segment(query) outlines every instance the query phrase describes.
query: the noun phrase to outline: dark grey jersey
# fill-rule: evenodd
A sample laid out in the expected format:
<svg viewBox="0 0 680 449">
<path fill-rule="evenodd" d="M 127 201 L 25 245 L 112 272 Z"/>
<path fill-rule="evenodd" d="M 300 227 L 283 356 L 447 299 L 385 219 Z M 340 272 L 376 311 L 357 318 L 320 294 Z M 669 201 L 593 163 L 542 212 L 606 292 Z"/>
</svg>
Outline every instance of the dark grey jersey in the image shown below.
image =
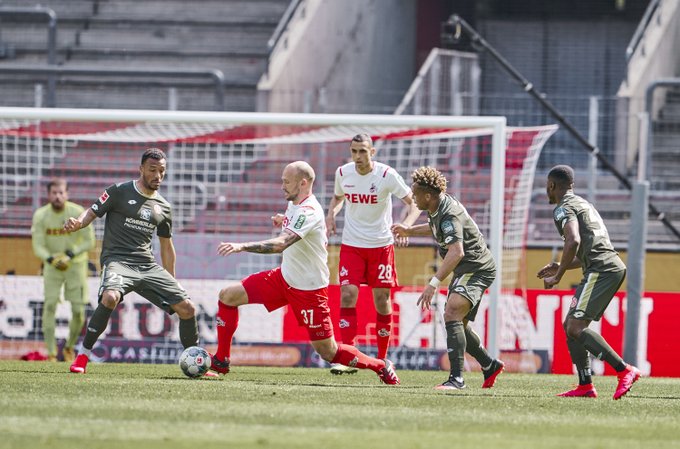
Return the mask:
<svg viewBox="0 0 680 449">
<path fill-rule="evenodd" d="M 448 246 L 456 242 L 463 242 L 464 256 L 454 270 L 454 276 L 457 277 L 463 274 L 481 271 L 495 271 L 495 263 L 482 234 L 476 224 L 472 219 L 463 205 L 454 197 L 443 193 L 438 207 L 434 214 L 428 214 L 428 223 L 439 246 L 439 254 L 443 259 L 448 252 Z"/>
<path fill-rule="evenodd" d="M 172 220 L 170 204 L 157 192 L 151 197 L 143 195 L 137 188 L 134 180 L 109 186 L 91 207 L 94 213 L 99 217 L 106 215 L 105 227 L 100 264 L 105 265 L 110 262 L 117 261 L 132 264 L 144 264 L 156 262 L 151 249 L 151 243 L 154 231 L 161 237 L 172 237 Z"/>
<path fill-rule="evenodd" d="M 554 222 L 560 234 L 564 239 L 564 226 L 571 221 L 577 221 L 581 242 L 577 250 L 577 258 L 581 261 L 583 272 L 589 271 L 602 272 L 614 272 L 624 270 L 625 266 L 612 245 L 605 225 L 596 209 L 586 200 L 570 191 L 562 199 L 553 212 Z"/>
</svg>

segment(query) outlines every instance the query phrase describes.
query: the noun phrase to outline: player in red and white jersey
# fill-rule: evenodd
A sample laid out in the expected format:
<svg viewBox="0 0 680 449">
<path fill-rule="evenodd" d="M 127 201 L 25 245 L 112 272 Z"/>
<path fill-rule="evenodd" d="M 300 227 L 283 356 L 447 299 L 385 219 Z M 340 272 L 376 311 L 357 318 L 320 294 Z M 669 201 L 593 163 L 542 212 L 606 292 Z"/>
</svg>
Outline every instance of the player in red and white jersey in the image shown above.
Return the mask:
<svg viewBox="0 0 680 449">
<path fill-rule="evenodd" d="M 352 161 L 336 169 L 334 196 L 330 203 L 326 221 L 329 234 L 336 234 L 335 217 L 346 203 L 339 264 L 339 275 L 341 287 L 340 328 L 343 343 L 354 346 L 357 333 L 356 307 L 360 284 L 366 284 L 373 288 L 373 294 L 376 311 L 376 334 L 379 358 L 386 358 L 391 335 L 392 307 L 390 296 L 391 288 L 398 284 L 394 258 L 394 238 L 390 229 L 392 224 L 392 196 L 399 198 L 407 207 L 405 222 L 413 224 L 420 213 L 412 199 L 412 192 L 399 174 L 389 166 L 373 160 L 376 152 L 371 137 L 365 133 L 355 135 L 350 144 Z M 354 373 L 356 369 L 344 366 L 334 365 L 330 368 L 333 374 Z"/>
<path fill-rule="evenodd" d="M 212 369 L 223 374 L 229 373 L 232 338 L 238 326 L 238 307 L 247 304 L 262 304 L 270 312 L 286 305 L 290 306 L 300 325 L 307 329 L 312 346 L 325 361 L 339 363 L 357 368 L 367 368 L 376 372 L 383 383 L 395 385 L 400 383 L 390 361 L 373 358 L 362 353 L 352 346 L 337 344 L 333 336 L 333 330 L 328 303 L 329 270 L 327 263 L 327 238 L 323 209 L 312 192 L 315 175 L 311 166 L 303 161 L 297 161 L 285 166 L 282 177 L 282 189 L 289 204 L 285 212 L 271 217 L 274 226 L 283 228 L 278 237 L 263 241 L 242 243 L 222 242 L 218 247 L 218 254 L 225 256 L 243 251 L 255 253 L 282 253 L 283 259 L 281 267 L 247 276 L 239 284 L 220 290 L 217 323 L 218 349 L 212 357 Z"/>
</svg>

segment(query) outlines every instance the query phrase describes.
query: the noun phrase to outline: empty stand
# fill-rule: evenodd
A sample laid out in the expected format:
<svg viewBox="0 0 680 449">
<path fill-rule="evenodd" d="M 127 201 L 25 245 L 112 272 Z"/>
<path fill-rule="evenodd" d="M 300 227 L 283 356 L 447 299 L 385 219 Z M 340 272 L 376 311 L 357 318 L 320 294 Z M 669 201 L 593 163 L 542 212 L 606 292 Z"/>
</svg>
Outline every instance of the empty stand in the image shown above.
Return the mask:
<svg viewBox="0 0 680 449">
<path fill-rule="evenodd" d="M 54 10 L 58 17 L 57 62 L 67 67 L 189 69 L 220 69 L 225 75 L 226 100 L 224 109 L 235 111 L 251 111 L 255 109 L 256 84 L 264 69 L 267 55 L 267 42 L 288 4 L 288 0 L 239 0 L 165 1 L 95 0 L 49 1 L 40 3 Z M 210 83 L 190 83 L 160 78 L 153 82 L 142 82 L 134 78 L 122 78 L 106 82 L 90 77 L 63 77 L 59 79 L 56 102 L 58 107 L 77 107 L 151 109 L 168 109 L 171 104 L 169 88 L 176 90 L 172 106 L 183 110 L 212 110 L 214 105 Z M 4 65 L 46 64 L 46 27 L 41 23 L 12 21 L 1 25 L 0 41 L 11 46 L 15 57 L 11 59 L 0 59 L 0 70 Z M 0 73 L 0 96 L 9 100 L 3 104 L 14 106 L 32 106 L 34 102 L 34 85 L 46 83 L 46 76 L 29 76 L 18 78 Z M 26 1 L 8 0 L 1 4 L 6 7 L 17 6 L 26 7 Z"/>
</svg>

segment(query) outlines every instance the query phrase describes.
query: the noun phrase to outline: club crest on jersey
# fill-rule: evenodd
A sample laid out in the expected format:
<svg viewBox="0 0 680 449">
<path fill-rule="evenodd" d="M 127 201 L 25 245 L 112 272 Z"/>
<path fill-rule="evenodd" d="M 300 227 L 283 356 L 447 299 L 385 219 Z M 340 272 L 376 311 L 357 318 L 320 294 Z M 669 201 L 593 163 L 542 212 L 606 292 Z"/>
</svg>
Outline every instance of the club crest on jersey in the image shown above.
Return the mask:
<svg viewBox="0 0 680 449">
<path fill-rule="evenodd" d="M 373 183 L 371 183 L 371 185 L 369 189 L 370 194 L 371 193 L 375 193 L 377 192 L 377 188 L 375 184 Z"/>
<path fill-rule="evenodd" d="M 154 212 L 159 215 L 162 214 L 162 209 L 160 205 L 156 204 L 154 204 L 153 207 Z"/>
<path fill-rule="evenodd" d="M 149 221 L 151 217 L 151 210 L 147 208 L 142 208 L 140 211 L 140 215 L 142 219 Z"/>
<path fill-rule="evenodd" d="M 103 204 L 108 200 L 109 196 L 108 192 L 105 190 L 101 195 L 99 198 L 99 202 Z"/>
</svg>

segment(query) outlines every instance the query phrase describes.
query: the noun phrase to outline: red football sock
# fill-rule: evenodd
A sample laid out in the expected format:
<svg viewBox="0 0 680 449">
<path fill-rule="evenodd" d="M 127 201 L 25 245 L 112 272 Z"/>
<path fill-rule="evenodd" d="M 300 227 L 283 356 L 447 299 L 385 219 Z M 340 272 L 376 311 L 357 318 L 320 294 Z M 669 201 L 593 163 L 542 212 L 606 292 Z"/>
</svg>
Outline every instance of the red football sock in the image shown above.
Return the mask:
<svg viewBox="0 0 680 449">
<path fill-rule="evenodd" d="M 378 353 L 376 358 L 382 359 L 386 358 L 391 336 L 392 318 L 392 314 L 382 315 L 377 312 L 376 325 L 376 334 Z"/>
<path fill-rule="evenodd" d="M 385 363 L 381 360 L 370 357 L 363 353 L 353 346 L 345 344 L 339 344 L 336 354 L 331 363 L 338 363 L 347 366 L 355 367 L 360 369 L 364 369 L 368 368 L 377 373 L 379 373 L 381 369 L 385 367 Z"/>
<path fill-rule="evenodd" d="M 343 344 L 354 346 L 357 333 L 357 322 L 356 307 L 340 307 L 340 321 L 339 325 Z"/>
<path fill-rule="evenodd" d="M 215 355 L 220 361 L 231 356 L 231 352 L 232 338 L 238 326 L 239 316 L 238 307 L 227 306 L 218 300 L 218 310 L 216 318 L 216 323 L 218 346 Z"/>
</svg>

